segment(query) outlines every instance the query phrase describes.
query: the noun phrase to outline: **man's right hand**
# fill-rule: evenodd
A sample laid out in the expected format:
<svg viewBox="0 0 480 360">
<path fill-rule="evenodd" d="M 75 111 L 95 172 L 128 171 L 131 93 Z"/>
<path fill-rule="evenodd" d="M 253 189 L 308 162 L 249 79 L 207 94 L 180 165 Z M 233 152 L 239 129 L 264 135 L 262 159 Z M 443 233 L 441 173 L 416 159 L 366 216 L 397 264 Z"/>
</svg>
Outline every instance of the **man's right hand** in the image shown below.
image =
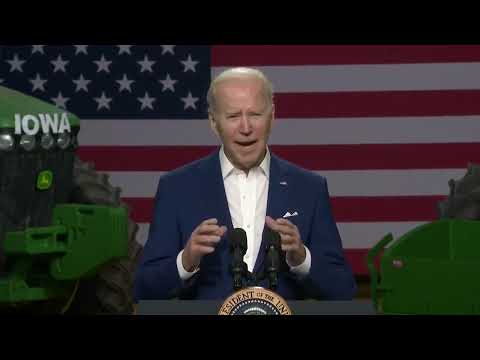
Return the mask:
<svg viewBox="0 0 480 360">
<path fill-rule="evenodd" d="M 218 220 L 213 218 L 204 221 L 193 231 L 184 249 L 182 256 L 182 264 L 185 270 L 192 272 L 198 267 L 203 256 L 212 253 L 222 237 L 227 230 L 226 226 L 217 226 Z"/>
</svg>

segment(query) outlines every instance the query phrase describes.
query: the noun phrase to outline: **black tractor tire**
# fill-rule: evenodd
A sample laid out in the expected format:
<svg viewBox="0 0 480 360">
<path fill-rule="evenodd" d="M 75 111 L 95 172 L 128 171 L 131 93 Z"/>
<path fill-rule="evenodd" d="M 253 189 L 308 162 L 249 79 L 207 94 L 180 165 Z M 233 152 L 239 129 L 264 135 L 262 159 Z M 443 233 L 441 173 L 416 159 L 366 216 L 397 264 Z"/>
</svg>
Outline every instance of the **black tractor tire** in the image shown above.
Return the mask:
<svg viewBox="0 0 480 360">
<path fill-rule="evenodd" d="M 77 157 L 74 163 L 74 182 L 72 194 L 70 201 L 74 203 L 93 204 L 127 208 L 129 214 L 128 221 L 128 257 L 124 259 L 104 265 L 93 278 L 80 281 L 74 299 L 65 314 L 132 314 L 136 311 L 133 299 L 133 288 L 134 274 L 140 258 L 143 248 L 136 240 L 138 225 L 131 219 L 128 207 L 120 198 L 121 189 L 111 185 L 107 174 L 97 172 L 93 164 L 84 162 Z"/>
<path fill-rule="evenodd" d="M 3 244 L 5 235 L 7 231 L 7 229 L 11 229 L 13 226 L 13 222 L 7 212 L 3 206 L 0 206 L 0 277 L 6 276 L 6 272 L 4 275 L 4 271 L 6 271 L 6 257 L 3 250 Z"/>
</svg>

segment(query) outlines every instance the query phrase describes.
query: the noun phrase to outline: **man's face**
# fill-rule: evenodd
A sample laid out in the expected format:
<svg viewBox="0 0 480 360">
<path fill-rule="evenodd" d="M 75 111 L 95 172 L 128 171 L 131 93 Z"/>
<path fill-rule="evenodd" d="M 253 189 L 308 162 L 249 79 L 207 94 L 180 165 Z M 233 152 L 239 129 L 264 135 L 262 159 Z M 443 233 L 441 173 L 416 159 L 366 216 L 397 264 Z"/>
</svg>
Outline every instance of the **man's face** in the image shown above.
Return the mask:
<svg viewBox="0 0 480 360">
<path fill-rule="evenodd" d="M 270 108 L 265 97 L 261 80 L 254 78 L 237 78 L 222 80 L 216 87 L 216 106 L 215 113 L 208 116 L 213 130 L 221 140 L 224 146 L 225 154 L 235 167 L 245 171 L 260 164 L 264 157 L 274 115 L 273 106 Z"/>
</svg>

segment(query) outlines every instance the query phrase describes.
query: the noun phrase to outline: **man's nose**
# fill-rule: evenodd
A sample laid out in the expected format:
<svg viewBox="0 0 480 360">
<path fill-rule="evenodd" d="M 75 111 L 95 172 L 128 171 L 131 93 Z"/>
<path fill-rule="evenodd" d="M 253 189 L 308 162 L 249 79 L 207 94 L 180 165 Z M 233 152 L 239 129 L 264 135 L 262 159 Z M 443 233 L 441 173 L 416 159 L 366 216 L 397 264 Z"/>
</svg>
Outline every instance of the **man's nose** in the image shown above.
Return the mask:
<svg viewBox="0 0 480 360">
<path fill-rule="evenodd" d="M 246 115 L 242 115 L 241 119 L 240 128 L 240 132 L 243 134 L 248 134 L 252 132 L 252 129 L 251 122 L 248 116 Z"/>
</svg>

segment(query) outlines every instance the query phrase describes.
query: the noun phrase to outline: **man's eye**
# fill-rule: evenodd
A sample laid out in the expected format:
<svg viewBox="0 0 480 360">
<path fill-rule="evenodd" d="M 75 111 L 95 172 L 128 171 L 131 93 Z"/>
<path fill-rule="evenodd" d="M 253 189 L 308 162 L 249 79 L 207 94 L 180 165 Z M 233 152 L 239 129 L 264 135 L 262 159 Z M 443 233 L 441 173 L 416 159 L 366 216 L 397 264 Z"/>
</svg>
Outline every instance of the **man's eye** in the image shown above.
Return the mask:
<svg viewBox="0 0 480 360">
<path fill-rule="evenodd" d="M 227 117 L 228 119 L 232 119 L 238 117 L 238 114 L 231 114 L 233 115 L 228 115 Z"/>
</svg>

